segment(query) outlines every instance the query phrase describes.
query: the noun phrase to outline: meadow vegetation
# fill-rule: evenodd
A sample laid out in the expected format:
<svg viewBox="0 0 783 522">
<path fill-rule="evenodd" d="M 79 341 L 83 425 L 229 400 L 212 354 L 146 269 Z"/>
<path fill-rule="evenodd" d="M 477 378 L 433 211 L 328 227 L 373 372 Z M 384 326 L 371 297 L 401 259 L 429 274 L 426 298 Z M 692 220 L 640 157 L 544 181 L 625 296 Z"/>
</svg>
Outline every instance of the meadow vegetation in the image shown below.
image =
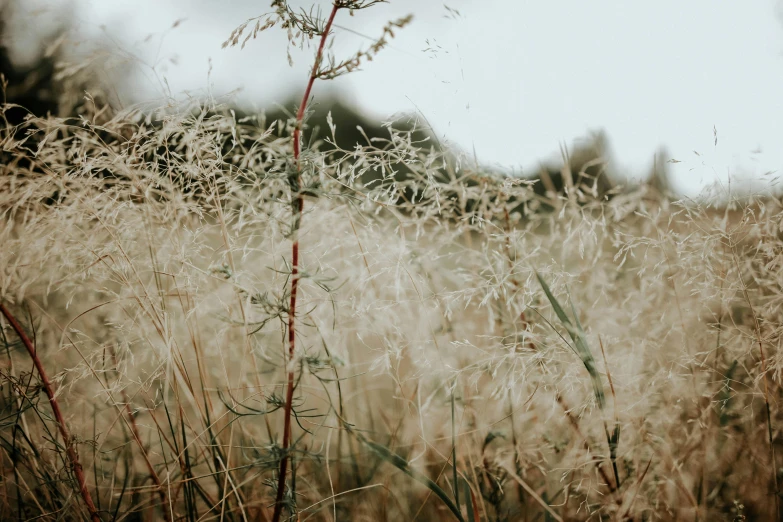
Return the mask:
<svg viewBox="0 0 783 522">
<path fill-rule="evenodd" d="M 677 198 L 658 181 L 625 187 L 601 181 L 594 162 L 575 172 L 566 161 L 557 185 L 485 170 L 468 155 L 442 147 L 417 118 L 384 124 L 385 136 L 342 143 L 332 116 L 310 115 L 307 105 L 323 81 L 364 66 L 411 18 L 391 21 L 375 43 L 349 58 L 331 56 L 327 36 L 334 17 L 364 14 L 372 0 L 336 0 L 329 12 L 295 11 L 277 0 L 270 15 L 249 21 L 230 35 L 226 45 L 251 45 L 258 31 L 281 29 L 313 50 L 314 60 L 303 98 L 288 118 L 242 117 L 214 97 L 150 109 L 110 107 L 89 94 L 76 117 L 32 115 L 12 121 L 2 116 L 0 195 L 0 518 L 7 520 L 254 520 L 343 521 L 778 520 L 780 515 L 783 264 L 783 206 L 779 197 L 740 192 L 730 184 L 716 184 L 697 198 Z M 310 136 L 316 124 L 324 130 L 323 140 Z"/>
</svg>

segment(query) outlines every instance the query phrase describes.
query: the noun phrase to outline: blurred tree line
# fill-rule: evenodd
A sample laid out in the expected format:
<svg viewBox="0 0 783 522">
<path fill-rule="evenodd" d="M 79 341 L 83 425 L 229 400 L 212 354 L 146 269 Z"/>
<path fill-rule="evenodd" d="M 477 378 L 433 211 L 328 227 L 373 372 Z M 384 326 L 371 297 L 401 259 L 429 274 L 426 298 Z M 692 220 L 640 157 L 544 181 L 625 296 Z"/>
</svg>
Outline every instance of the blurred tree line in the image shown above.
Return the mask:
<svg viewBox="0 0 783 522">
<path fill-rule="evenodd" d="M 56 56 L 43 54 L 33 63 L 21 66 L 13 62 L 11 55 L 11 46 L 7 36 L 7 25 L 9 21 L 9 13 L 12 5 L 5 1 L 0 7 L 0 72 L 3 84 L 3 100 L 7 105 L 4 111 L 5 119 L 12 125 L 17 125 L 23 121 L 26 114 L 31 113 L 38 116 L 55 115 L 59 113 L 60 98 L 62 94 L 59 90 L 61 83 L 55 80 L 55 72 Z"/>
<path fill-rule="evenodd" d="M 22 123 L 28 113 L 42 118 L 48 115 L 64 117 L 77 116 L 84 110 L 83 91 L 86 85 L 95 85 L 95 79 L 61 74 L 62 46 L 53 46 L 49 52 L 41 53 L 33 63 L 20 66 L 12 60 L 7 28 L 9 7 L 7 1 L 0 9 L 0 72 L 2 76 L 5 107 L 3 111 L 6 122 L 12 126 Z M 553 200 L 564 192 L 575 193 L 580 204 L 590 200 L 611 198 L 622 190 L 618 185 L 619 174 L 609 171 L 609 150 L 607 137 L 602 131 L 589 136 L 570 151 L 561 145 L 561 160 L 541 163 L 535 172 L 522 173 L 522 177 L 536 182 L 531 186 L 542 201 Z M 308 118 L 309 126 L 307 140 L 311 143 L 318 143 L 320 151 L 328 151 L 334 148 L 328 139 L 331 133 L 326 124 L 327 114 L 331 113 L 336 130 L 336 142 L 342 149 L 351 150 L 358 144 L 366 145 L 374 138 L 389 139 L 390 133 L 383 123 L 369 118 L 341 99 L 330 97 L 320 99 L 310 107 Z M 258 125 L 267 126 L 279 119 L 283 126 L 295 111 L 299 98 L 295 96 L 285 104 L 268 109 L 255 118 Z M 663 153 L 659 153 L 644 183 L 661 192 L 670 192 Z M 394 127 L 404 131 L 413 131 L 415 139 L 438 149 L 442 147 L 433 131 L 413 124 L 414 118 L 397 120 Z M 482 173 L 498 174 L 486 166 L 473 165 L 474 175 L 463 178 L 468 185 L 478 183 Z M 236 106 L 234 110 L 238 120 L 251 115 Z M 396 165 L 400 177 L 405 181 L 407 169 L 402 165 Z M 360 182 L 373 183 L 372 174 L 366 174 Z M 551 211 L 552 206 L 545 203 L 538 208 Z M 447 172 L 441 172 L 443 182 L 448 180 Z"/>
</svg>

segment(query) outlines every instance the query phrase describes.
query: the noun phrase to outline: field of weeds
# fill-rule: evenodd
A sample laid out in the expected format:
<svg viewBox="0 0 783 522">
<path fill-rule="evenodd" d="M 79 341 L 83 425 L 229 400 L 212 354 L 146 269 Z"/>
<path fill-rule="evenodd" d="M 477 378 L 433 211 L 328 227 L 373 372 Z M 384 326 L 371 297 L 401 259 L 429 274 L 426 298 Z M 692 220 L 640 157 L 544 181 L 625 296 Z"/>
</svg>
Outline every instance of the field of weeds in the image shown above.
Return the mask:
<svg viewBox="0 0 783 522">
<path fill-rule="evenodd" d="M 406 20 L 391 22 L 377 44 L 344 61 L 329 58 L 324 44 L 332 19 L 369 2 L 342 0 L 320 18 L 302 18 L 278 1 L 276 15 L 252 21 L 226 43 L 240 44 L 247 34 L 277 25 L 311 34 L 316 59 L 299 112 L 287 121 L 240 118 L 213 99 L 152 110 L 116 111 L 88 102 L 79 118 L 33 117 L 3 124 L 0 184 L 0 518 L 5 520 L 516 521 L 605 520 L 777 520 L 780 515 L 781 445 L 783 207 L 779 198 L 734 193 L 730 185 L 717 185 L 699 198 L 679 200 L 647 183 L 596 197 L 595 180 L 564 168 L 565 190 L 540 195 L 532 182 L 485 171 L 464 157 L 438 148 L 414 129 L 388 126 L 388 137 L 363 144 L 310 142 L 306 137 L 314 124 L 333 129 L 333 121 L 306 121 L 308 97 L 320 81 L 350 71 L 378 51 Z"/>
</svg>

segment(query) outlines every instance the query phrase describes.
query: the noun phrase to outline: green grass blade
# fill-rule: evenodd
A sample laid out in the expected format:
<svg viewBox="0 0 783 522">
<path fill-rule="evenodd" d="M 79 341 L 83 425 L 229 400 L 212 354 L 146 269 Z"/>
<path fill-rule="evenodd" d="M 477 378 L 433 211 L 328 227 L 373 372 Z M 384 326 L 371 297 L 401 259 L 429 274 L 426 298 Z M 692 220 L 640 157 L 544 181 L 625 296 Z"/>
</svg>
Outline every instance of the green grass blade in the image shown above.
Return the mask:
<svg viewBox="0 0 783 522">
<path fill-rule="evenodd" d="M 536 275 L 553 309 L 573 341 L 577 352 L 590 376 L 593 390 L 596 400 L 600 409 L 603 410 L 605 406 L 605 396 L 602 382 L 595 363 L 595 360 L 589 348 L 584 330 L 579 320 L 577 311 L 571 300 L 571 308 L 576 326 L 573 324 L 541 275 L 536 271 Z"/>
<path fill-rule="evenodd" d="M 468 522 L 479 522 L 474 512 L 474 507 L 472 499 L 472 495 L 469 484 L 465 481 L 463 481 L 465 502 L 466 504 L 468 516 Z"/>
<path fill-rule="evenodd" d="M 409 463 L 403 458 L 382 445 L 366 439 L 362 435 L 354 433 L 361 442 L 367 446 L 380 457 L 394 466 L 407 475 L 425 486 L 443 501 L 458 521 L 465 522 L 465 521 L 459 509 L 445 491 L 441 488 L 433 481 L 423 474 L 410 467 Z"/>
<path fill-rule="evenodd" d="M 557 300 L 552 293 L 548 285 L 541 275 L 536 271 L 536 276 L 556 314 L 568 331 L 573 340 L 575 341 L 574 336 L 573 328 L 569 319 Z"/>
</svg>

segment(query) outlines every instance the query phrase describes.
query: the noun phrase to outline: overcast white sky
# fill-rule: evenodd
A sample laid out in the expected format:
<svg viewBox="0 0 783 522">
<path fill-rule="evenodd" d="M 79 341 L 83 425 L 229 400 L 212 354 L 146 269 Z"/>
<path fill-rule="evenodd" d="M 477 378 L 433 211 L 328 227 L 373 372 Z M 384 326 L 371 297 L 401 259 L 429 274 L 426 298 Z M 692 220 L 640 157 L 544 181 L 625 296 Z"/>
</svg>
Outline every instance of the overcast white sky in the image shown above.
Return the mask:
<svg viewBox="0 0 783 522">
<path fill-rule="evenodd" d="M 556 156 L 561 141 L 570 145 L 591 130 L 605 129 L 610 139 L 615 169 L 636 177 L 649 170 L 656 148 L 666 146 L 670 157 L 683 162 L 670 165 L 676 186 L 693 194 L 705 183 L 731 173 L 759 179 L 763 173 L 783 169 L 783 19 L 779 0 L 720 2 L 712 0 L 448 0 L 445 4 L 461 13 L 456 17 L 438 0 L 391 0 L 388 4 L 361 11 L 352 18 L 340 12 L 336 24 L 375 37 L 386 20 L 413 12 L 415 19 L 376 60 L 366 65 L 363 71 L 315 88 L 316 98 L 329 87 L 343 91 L 363 109 L 382 119 L 395 112 L 420 110 L 438 133 L 468 152 L 474 148 L 481 162 L 532 171 L 539 160 Z M 126 89 L 138 102 L 161 96 L 161 87 L 148 67 L 154 65 L 175 94 L 184 91 L 205 92 L 209 84 L 216 95 L 241 88 L 240 99 L 261 106 L 287 100 L 289 93 L 302 90 L 313 50 L 294 55 L 295 67 L 286 65 L 284 34 L 271 30 L 243 49 L 221 49 L 221 44 L 235 26 L 268 10 L 268 1 L 228 0 L 31 0 L 30 6 L 64 5 L 83 36 L 108 34 L 117 46 L 141 58 L 148 65 Z M 339 27 L 336 32 L 335 51 L 344 57 L 369 42 Z M 207 81 L 208 60 L 212 61 L 211 83 Z M 717 129 L 718 145 L 714 146 L 713 125 Z M 305 6 L 314 3 L 304 0 L 290 3 Z M 177 28 L 170 28 L 177 19 L 185 19 Z M 330 2 L 315 2 L 326 10 Z"/>
</svg>

